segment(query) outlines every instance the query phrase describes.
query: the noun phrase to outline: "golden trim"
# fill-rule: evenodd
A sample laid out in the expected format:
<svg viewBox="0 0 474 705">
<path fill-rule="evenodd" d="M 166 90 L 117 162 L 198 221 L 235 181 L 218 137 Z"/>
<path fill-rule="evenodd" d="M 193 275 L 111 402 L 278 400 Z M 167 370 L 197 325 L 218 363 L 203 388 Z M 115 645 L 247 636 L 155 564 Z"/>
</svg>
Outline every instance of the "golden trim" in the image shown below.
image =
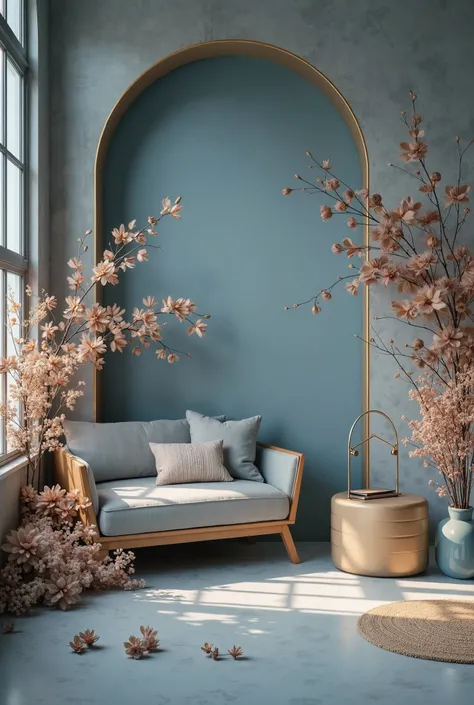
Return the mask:
<svg viewBox="0 0 474 705">
<path fill-rule="evenodd" d="M 329 98 L 348 126 L 354 140 L 360 158 L 362 173 L 362 187 L 369 189 L 369 166 L 367 148 L 363 134 L 355 114 L 347 101 L 336 87 L 326 76 L 304 59 L 280 47 L 252 40 L 233 39 L 204 42 L 181 49 L 158 61 L 141 74 L 124 92 L 114 106 L 107 119 L 99 139 L 94 168 L 94 253 L 95 261 L 100 260 L 103 223 L 102 197 L 103 187 L 103 175 L 107 152 L 113 134 L 120 120 L 129 107 L 140 94 L 155 81 L 183 65 L 203 59 L 228 55 L 242 55 L 271 60 L 292 70 L 313 84 Z M 364 412 L 370 409 L 370 346 L 365 344 L 363 349 L 362 392 L 362 407 Z M 363 337 L 368 341 L 370 328 L 369 317 L 369 296 L 368 287 L 363 288 Z M 364 448 L 363 463 L 363 478 L 366 485 L 370 482 L 370 461 L 369 444 Z M 94 370 L 94 420 L 98 421 L 98 411 L 100 404 L 100 390 L 98 382 L 98 373 Z M 363 423 L 364 438 L 370 435 L 369 415 L 365 415 Z M 368 245 L 368 223 L 363 228 L 363 244 Z"/>
<path fill-rule="evenodd" d="M 358 448 L 363 446 L 363 449 L 370 447 L 370 441 L 375 438 L 391 448 L 390 454 L 396 457 L 396 492 L 399 493 L 399 440 L 397 431 L 393 422 L 389 416 L 380 410 L 370 409 L 359 415 L 352 425 L 348 436 L 347 455 L 347 484 L 348 482 L 347 496 L 350 500 L 351 486 L 351 457 L 359 454 Z M 358 422 L 371 414 L 379 414 L 389 421 L 393 430 L 395 438 L 395 444 L 391 443 L 374 433 L 364 437 L 362 441 L 354 446 L 351 445 L 353 432 Z M 370 488 L 370 476 L 368 476 L 368 484 L 364 484 L 364 488 Z"/>
</svg>

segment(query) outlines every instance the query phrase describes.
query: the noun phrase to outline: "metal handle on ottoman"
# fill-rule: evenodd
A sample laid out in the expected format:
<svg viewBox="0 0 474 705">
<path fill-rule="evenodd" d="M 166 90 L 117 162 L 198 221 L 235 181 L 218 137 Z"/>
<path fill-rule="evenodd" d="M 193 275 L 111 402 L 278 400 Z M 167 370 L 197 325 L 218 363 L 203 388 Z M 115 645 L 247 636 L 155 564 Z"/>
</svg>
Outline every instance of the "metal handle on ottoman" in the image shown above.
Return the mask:
<svg viewBox="0 0 474 705">
<path fill-rule="evenodd" d="M 351 457 L 360 455 L 359 454 L 358 448 L 367 443 L 372 439 L 375 438 L 389 446 L 391 449 L 390 454 L 396 457 L 396 492 L 399 493 L 399 456 L 398 452 L 399 442 L 396 428 L 389 416 L 383 412 L 378 410 L 368 410 L 360 415 L 353 424 L 350 430 L 348 441 L 348 498 L 350 497 L 351 485 Z M 353 432 L 355 427 L 362 418 L 370 414 L 379 414 L 389 421 L 393 429 L 395 437 L 395 444 L 390 443 L 376 434 L 373 433 L 354 447 L 351 444 Z"/>
</svg>

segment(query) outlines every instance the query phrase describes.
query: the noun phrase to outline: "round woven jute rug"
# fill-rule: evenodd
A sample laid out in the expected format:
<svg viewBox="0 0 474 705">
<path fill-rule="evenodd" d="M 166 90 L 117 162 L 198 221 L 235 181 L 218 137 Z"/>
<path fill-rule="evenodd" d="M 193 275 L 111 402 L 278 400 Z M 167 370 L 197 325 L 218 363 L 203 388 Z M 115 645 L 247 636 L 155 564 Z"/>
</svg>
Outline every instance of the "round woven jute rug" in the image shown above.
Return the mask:
<svg viewBox="0 0 474 705">
<path fill-rule="evenodd" d="M 357 627 L 359 635 L 376 646 L 383 649 L 415 658 L 455 663 L 474 664 L 474 601 L 423 600 L 417 601 L 397 602 L 377 607 L 362 615 L 359 619 Z"/>
</svg>

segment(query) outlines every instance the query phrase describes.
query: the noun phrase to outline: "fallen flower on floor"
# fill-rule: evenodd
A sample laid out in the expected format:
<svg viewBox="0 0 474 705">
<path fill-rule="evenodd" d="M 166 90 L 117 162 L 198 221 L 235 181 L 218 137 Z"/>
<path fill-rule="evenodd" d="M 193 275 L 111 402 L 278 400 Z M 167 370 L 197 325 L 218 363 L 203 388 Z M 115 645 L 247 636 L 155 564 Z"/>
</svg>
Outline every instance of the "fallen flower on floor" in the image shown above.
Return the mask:
<svg viewBox="0 0 474 705">
<path fill-rule="evenodd" d="M 243 655 L 243 651 L 242 647 L 233 645 L 232 649 L 228 650 L 229 655 L 231 655 L 234 660 L 236 660 Z"/>
<path fill-rule="evenodd" d="M 71 642 L 69 642 L 69 645 L 74 652 L 78 654 L 82 654 L 86 650 L 86 646 L 80 637 L 76 634 Z"/>
<path fill-rule="evenodd" d="M 144 641 L 135 636 L 130 636 L 128 642 L 124 642 L 125 651 L 128 656 L 130 656 L 136 660 L 138 660 L 142 658 L 146 651 Z"/>
<path fill-rule="evenodd" d="M 89 647 L 93 647 L 95 643 L 99 640 L 99 636 L 95 634 L 95 631 L 87 629 L 83 632 L 80 632 L 79 635 L 80 639 Z"/>
<path fill-rule="evenodd" d="M 219 651 L 217 647 L 211 652 L 211 656 L 214 661 L 220 660 L 219 659 Z"/>
<path fill-rule="evenodd" d="M 15 626 L 13 622 L 9 622 L 11 623 L 5 623 L 2 625 L 2 629 L 4 634 L 9 634 L 14 632 L 15 630 Z"/>
<path fill-rule="evenodd" d="M 144 627 L 144 625 L 140 626 L 140 631 L 143 636 L 142 640 L 146 653 L 150 653 L 158 651 L 159 643 L 157 636 L 158 632 L 149 626 Z"/>
<path fill-rule="evenodd" d="M 155 631 L 152 627 L 148 626 L 144 627 L 145 626 L 140 626 L 140 631 L 144 639 L 151 637 L 156 638 L 158 633 L 156 629 Z"/>
<path fill-rule="evenodd" d="M 153 636 L 149 636 L 147 637 L 146 637 L 142 640 L 145 650 L 146 653 L 150 653 L 158 651 L 159 644 L 159 640 L 155 637 Z"/>
<path fill-rule="evenodd" d="M 201 649 L 206 655 L 210 656 L 212 652 L 213 646 L 213 645 L 206 642 L 205 642 Z"/>
</svg>

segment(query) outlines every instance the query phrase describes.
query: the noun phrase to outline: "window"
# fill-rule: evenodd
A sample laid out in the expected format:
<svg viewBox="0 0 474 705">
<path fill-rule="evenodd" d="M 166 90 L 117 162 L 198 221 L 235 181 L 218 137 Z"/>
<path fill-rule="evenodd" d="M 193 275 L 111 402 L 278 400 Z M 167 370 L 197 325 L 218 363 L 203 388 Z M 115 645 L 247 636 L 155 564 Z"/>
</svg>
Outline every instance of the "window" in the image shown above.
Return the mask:
<svg viewBox="0 0 474 705">
<path fill-rule="evenodd" d="M 27 157 L 26 130 L 26 74 L 28 66 L 25 42 L 25 0 L 0 0 L 0 303 L 0 357 L 15 354 L 14 344 L 6 330 L 6 299 L 9 291 L 21 302 L 27 265 L 26 224 L 26 161 Z M 6 443 L 4 424 L 0 424 L 0 463 L 8 459 L 12 454 Z M 8 397 L 8 379 L 0 374 L 0 393 L 3 403 Z"/>
</svg>

